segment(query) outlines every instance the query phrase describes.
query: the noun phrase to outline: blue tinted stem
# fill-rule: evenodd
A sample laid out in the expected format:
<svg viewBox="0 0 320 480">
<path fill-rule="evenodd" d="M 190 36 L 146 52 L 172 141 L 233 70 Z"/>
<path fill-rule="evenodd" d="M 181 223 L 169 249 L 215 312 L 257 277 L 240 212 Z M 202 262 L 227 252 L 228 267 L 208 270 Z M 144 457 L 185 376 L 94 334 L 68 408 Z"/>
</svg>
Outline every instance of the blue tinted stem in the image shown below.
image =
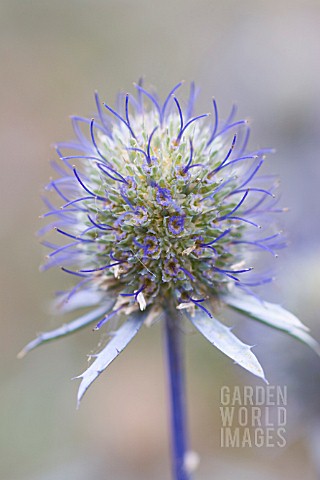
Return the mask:
<svg viewBox="0 0 320 480">
<path fill-rule="evenodd" d="M 185 461 L 185 457 L 187 450 L 186 401 L 184 367 L 184 356 L 183 333 L 178 323 L 178 318 L 167 313 L 165 320 L 165 334 L 167 358 L 167 370 L 169 389 L 170 415 L 171 437 L 171 448 L 173 480 L 190 480 L 190 475 L 186 470 Z"/>
</svg>

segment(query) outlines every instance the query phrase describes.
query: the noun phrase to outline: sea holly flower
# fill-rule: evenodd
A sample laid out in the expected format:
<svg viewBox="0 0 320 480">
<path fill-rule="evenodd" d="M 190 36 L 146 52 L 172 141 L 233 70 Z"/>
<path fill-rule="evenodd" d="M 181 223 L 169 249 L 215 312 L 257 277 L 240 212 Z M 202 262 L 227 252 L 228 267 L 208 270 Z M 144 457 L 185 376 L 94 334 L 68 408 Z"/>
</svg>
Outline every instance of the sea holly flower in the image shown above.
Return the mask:
<svg viewBox="0 0 320 480">
<path fill-rule="evenodd" d="M 250 128 L 246 120 L 235 120 L 235 107 L 226 120 L 220 120 L 216 100 L 212 104 L 213 116 L 208 113 L 194 115 L 195 89 L 192 83 L 188 100 L 184 103 L 175 96 L 182 83 L 177 84 L 162 102 L 140 82 L 136 87 L 136 96 L 129 94 L 122 96 L 123 107 L 119 112 L 96 96 L 97 114 L 94 118 L 72 117 L 75 140 L 57 145 L 59 161 L 52 164 L 58 176 L 47 185 L 48 194 L 55 197 L 55 204 L 50 198 L 45 200 L 48 210 L 45 214 L 51 221 L 42 231 L 46 235 L 53 230 L 55 242 L 45 240 L 44 245 L 50 249 L 45 267 L 60 267 L 78 283 L 69 291 L 60 293 L 56 303 L 61 313 L 89 307 L 90 311 L 57 329 L 40 335 L 23 349 L 22 355 L 43 343 L 66 335 L 91 324 L 95 330 L 108 327 L 111 318 L 118 318 L 120 325 L 86 371 L 80 375 L 79 402 L 90 385 L 130 342 L 143 325 L 164 317 L 166 326 L 169 364 L 171 382 L 173 422 L 178 433 L 173 434 L 177 479 L 188 479 L 183 458 L 186 451 L 181 397 L 183 393 L 182 366 L 179 358 L 181 321 L 183 315 L 216 347 L 245 369 L 264 380 L 264 372 L 251 347 L 238 339 L 231 329 L 217 320 L 221 307 L 225 305 L 254 319 L 286 332 L 312 347 L 319 353 L 319 346 L 310 336 L 307 328 L 296 317 L 279 306 L 263 301 L 255 289 L 272 280 L 272 276 L 255 269 L 256 253 L 274 257 L 285 245 L 284 238 L 271 219 L 281 211 L 276 197 L 277 179 L 260 174 L 268 149 L 248 149 Z"/>
</svg>

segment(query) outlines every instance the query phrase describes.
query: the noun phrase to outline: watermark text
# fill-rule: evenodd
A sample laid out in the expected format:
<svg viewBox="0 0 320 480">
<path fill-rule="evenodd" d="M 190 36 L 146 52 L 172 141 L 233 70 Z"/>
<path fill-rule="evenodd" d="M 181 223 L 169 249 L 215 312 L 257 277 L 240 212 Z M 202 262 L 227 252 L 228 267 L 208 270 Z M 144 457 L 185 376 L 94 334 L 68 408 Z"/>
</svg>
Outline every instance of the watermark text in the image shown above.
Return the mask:
<svg viewBox="0 0 320 480">
<path fill-rule="evenodd" d="M 287 419 L 287 386 L 278 386 L 268 385 L 266 386 L 236 386 L 232 387 L 226 386 L 221 387 L 220 396 L 220 415 L 221 419 L 220 440 L 221 447 L 231 447 L 235 448 L 244 447 L 283 447 L 287 444 L 285 439 Z"/>
</svg>

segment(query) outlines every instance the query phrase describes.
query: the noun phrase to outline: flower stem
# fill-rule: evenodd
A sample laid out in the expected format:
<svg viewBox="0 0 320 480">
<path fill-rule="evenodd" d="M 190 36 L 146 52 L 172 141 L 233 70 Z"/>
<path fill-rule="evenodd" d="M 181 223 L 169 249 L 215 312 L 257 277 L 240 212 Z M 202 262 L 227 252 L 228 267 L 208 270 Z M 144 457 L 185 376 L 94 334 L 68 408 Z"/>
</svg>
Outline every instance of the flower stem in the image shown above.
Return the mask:
<svg viewBox="0 0 320 480">
<path fill-rule="evenodd" d="M 179 325 L 177 316 L 172 316 L 167 312 L 165 320 L 165 334 L 167 358 L 167 363 L 169 390 L 169 394 L 171 422 L 171 442 L 172 462 L 173 480 L 190 480 L 190 476 L 186 469 L 185 460 L 187 448 L 186 415 L 184 364 L 184 356 L 183 333 Z"/>
</svg>

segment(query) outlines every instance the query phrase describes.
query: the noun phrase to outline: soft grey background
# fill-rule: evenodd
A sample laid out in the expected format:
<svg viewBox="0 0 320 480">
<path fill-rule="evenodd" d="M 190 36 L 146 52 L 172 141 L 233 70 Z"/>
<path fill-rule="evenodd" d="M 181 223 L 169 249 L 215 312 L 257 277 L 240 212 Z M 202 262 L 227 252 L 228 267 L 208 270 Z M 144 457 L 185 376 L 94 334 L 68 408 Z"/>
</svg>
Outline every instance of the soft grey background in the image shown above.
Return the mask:
<svg viewBox="0 0 320 480">
<path fill-rule="evenodd" d="M 0 55 L 1 233 L 1 309 L 0 478 L 4 480 L 167 479 L 169 475 L 165 380 L 160 326 L 144 331 L 89 392 L 79 411 L 75 411 L 76 383 L 69 380 L 85 368 L 87 354 L 96 348 L 99 338 L 88 331 L 35 352 L 19 363 L 15 355 L 36 332 L 56 325 L 57 321 L 45 312 L 53 291 L 67 282 L 60 272 L 38 273 L 38 265 L 44 256 L 33 233 L 41 226 L 37 217 L 43 211 L 39 193 L 51 174 L 49 159 L 55 156 L 51 143 L 72 137 L 68 114 L 90 115 L 94 109 L 93 90 L 98 89 L 102 98 L 112 102 L 117 90 L 132 90 L 132 84 L 142 73 L 162 96 L 180 79 L 193 80 L 201 87 L 198 111 L 208 111 L 212 94 L 217 98 L 222 114 L 226 114 L 234 100 L 239 105 L 240 115 L 254 120 L 252 146 L 275 146 L 278 153 L 268 159 L 266 171 L 279 173 L 282 178 L 282 204 L 291 207 L 284 221 L 292 245 L 278 260 L 279 272 L 276 286 L 268 295 L 296 312 L 313 330 L 315 336 L 320 340 L 319 317 L 319 192 L 320 170 L 319 151 L 320 99 L 320 2 L 308 0 L 210 0 L 114 1 L 1 0 L 0 5 Z M 250 385 L 254 380 L 195 335 L 187 336 L 188 388 L 192 446 L 202 457 L 196 479 L 316 479 L 319 433 L 320 360 L 297 342 L 240 318 L 235 329 L 244 339 L 258 345 L 254 350 L 264 364 L 271 384 L 287 384 L 289 397 L 287 447 L 283 449 L 220 449 L 219 444 L 219 397 L 221 385 Z"/>
</svg>

